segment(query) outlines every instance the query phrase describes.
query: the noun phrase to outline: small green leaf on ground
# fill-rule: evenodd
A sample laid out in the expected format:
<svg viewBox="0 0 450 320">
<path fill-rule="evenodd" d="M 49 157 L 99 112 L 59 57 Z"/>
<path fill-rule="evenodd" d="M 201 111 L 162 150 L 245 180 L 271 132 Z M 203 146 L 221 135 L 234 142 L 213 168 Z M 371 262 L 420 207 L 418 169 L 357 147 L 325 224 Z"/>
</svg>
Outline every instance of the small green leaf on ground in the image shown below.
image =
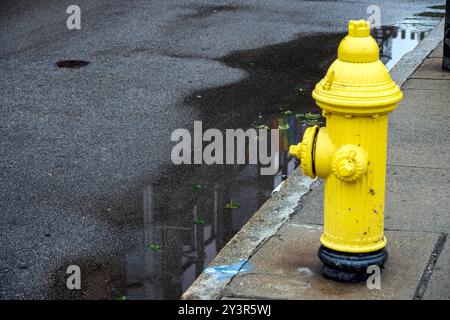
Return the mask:
<svg viewBox="0 0 450 320">
<path fill-rule="evenodd" d="M 120 296 L 115 299 L 116 300 L 127 300 L 127 297 L 125 296 Z"/>
<path fill-rule="evenodd" d="M 112 208 L 108 208 L 105 210 L 109 213 L 113 212 L 112 211 Z"/>
<path fill-rule="evenodd" d="M 320 125 L 322 122 L 323 124 L 323 119 L 321 115 L 320 114 L 306 113 L 304 114 L 296 114 L 297 119 L 302 123 L 307 125 L 309 126 Z"/>
<path fill-rule="evenodd" d="M 198 218 L 194 220 L 193 223 L 197 225 L 203 225 L 205 223 L 204 219 L 200 218 Z"/>
<path fill-rule="evenodd" d="M 231 198 L 230 202 L 225 205 L 225 209 L 236 209 L 240 208 L 240 204 L 238 202 L 234 201 Z"/>
<path fill-rule="evenodd" d="M 296 114 L 296 117 L 300 119 L 309 120 L 318 120 L 322 117 L 321 116 L 320 114 L 307 113 L 305 114 Z"/>
<path fill-rule="evenodd" d="M 289 110 L 283 112 L 283 116 L 287 116 L 286 117 L 293 115 L 293 112 Z"/>
<path fill-rule="evenodd" d="M 316 114 L 308 113 L 306 114 L 305 115 L 305 119 L 308 120 L 318 120 L 322 117 L 321 116 L 320 114 Z"/>
<path fill-rule="evenodd" d="M 193 187 L 193 191 L 200 191 L 204 189 L 204 188 L 203 186 L 199 184 L 195 184 Z"/>
<path fill-rule="evenodd" d="M 148 248 L 152 250 L 154 252 L 161 252 L 162 250 L 161 246 L 158 244 L 154 243 L 150 243 L 149 245 L 148 243 Z"/>
<path fill-rule="evenodd" d="M 321 124 L 320 123 L 320 121 L 316 120 L 307 120 L 303 122 L 305 123 L 305 124 L 309 126 L 313 126 Z"/>
</svg>

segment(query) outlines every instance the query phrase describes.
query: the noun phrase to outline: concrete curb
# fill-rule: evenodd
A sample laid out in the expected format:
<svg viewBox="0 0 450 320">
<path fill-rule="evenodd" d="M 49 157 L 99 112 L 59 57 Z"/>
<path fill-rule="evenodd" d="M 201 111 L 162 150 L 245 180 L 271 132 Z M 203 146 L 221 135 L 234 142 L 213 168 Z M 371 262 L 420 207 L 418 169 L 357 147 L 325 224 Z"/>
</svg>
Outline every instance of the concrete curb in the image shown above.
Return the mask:
<svg viewBox="0 0 450 320">
<path fill-rule="evenodd" d="M 196 280 L 181 297 L 182 300 L 195 300 L 220 299 L 224 290 L 240 270 L 251 266 L 246 266 L 247 262 L 282 226 L 286 222 L 297 207 L 302 196 L 309 192 L 314 181 L 302 175 L 298 168 L 286 181 L 279 192 L 265 203 L 244 226 L 226 245 L 213 260 L 210 265 Z M 392 79 L 401 87 L 413 73 L 439 44 L 443 37 L 444 21 L 441 21 L 419 44 L 414 50 L 406 54 L 393 68 L 390 72 Z"/>
</svg>

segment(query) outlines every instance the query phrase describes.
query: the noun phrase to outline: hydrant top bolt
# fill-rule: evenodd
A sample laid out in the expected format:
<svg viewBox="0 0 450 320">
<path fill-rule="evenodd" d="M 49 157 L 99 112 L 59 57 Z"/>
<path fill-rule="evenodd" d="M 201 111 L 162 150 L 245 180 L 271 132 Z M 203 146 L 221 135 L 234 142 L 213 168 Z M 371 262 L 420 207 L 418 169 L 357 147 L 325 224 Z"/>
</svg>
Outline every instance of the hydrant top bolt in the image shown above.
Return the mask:
<svg viewBox="0 0 450 320">
<path fill-rule="evenodd" d="M 369 22 L 362 20 L 350 20 L 348 26 L 348 34 L 339 45 L 338 50 L 338 58 L 343 61 L 356 63 L 365 63 L 376 62 L 379 57 L 379 48 L 374 38 L 370 36 L 370 26 Z"/>
<path fill-rule="evenodd" d="M 368 21 L 362 20 L 350 20 L 348 26 L 348 34 L 353 37 L 366 37 L 370 35 L 370 24 Z"/>
</svg>

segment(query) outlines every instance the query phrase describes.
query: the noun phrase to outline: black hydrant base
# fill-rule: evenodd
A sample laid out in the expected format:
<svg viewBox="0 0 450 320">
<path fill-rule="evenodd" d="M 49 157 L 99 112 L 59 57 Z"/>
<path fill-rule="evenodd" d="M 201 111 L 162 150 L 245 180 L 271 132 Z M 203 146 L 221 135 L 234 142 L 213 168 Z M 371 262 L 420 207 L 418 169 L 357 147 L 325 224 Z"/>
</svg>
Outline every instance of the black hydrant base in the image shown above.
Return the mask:
<svg viewBox="0 0 450 320">
<path fill-rule="evenodd" d="M 367 272 L 368 267 L 373 265 L 378 266 L 382 270 L 385 262 L 388 258 L 388 254 L 386 249 L 376 251 L 367 253 L 354 253 L 340 252 L 321 246 L 318 251 L 318 255 L 323 264 L 321 272 L 324 277 L 330 279 L 343 282 L 359 282 L 364 281 L 372 274 Z"/>
</svg>

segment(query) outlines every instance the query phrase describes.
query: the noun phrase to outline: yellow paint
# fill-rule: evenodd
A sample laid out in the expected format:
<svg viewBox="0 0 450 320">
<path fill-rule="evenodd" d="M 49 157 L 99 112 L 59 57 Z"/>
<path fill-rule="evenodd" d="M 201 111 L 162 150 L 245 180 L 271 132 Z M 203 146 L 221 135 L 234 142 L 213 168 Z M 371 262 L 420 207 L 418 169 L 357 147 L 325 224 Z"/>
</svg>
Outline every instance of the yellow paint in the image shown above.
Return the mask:
<svg viewBox="0 0 450 320">
<path fill-rule="evenodd" d="M 304 174 L 311 177 L 315 177 L 313 166 L 313 158 L 312 160 L 313 153 L 314 141 L 318 130 L 318 126 L 312 126 L 314 127 L 307 128 L 303 136 L 302 142 L 297 145 L 290 146 L 289 150 L 290 154 L 297 157 L 301 162 L 301 167 Z"/>
<path fill-rule="evenodd" d="M 313 178 L 317 176 L 325 179 L 324 232 L 321 237 L 321 242 L 325 247 L 342 252 L 365 253 L 382 249 L 386 244 L 384 233 L 384 207 L 388 113 L 394 110 L 403 96 L 399 88 L 392 80 L 386 68 L 378 58 L 379 47 L 369 33 L 371 29 L 367 21 L 349 21 L 349 33 L 342 41 L 338 49 L 338 58 L 330 67 L 326 75 L 316 86 L 312 95 L 326 119 L 326 127 L 320 128 L 316 126 L 307 129 L 301 143 L 290 148 L 291 155 L 298 157 L 304 174 Z"/>
</svg>

